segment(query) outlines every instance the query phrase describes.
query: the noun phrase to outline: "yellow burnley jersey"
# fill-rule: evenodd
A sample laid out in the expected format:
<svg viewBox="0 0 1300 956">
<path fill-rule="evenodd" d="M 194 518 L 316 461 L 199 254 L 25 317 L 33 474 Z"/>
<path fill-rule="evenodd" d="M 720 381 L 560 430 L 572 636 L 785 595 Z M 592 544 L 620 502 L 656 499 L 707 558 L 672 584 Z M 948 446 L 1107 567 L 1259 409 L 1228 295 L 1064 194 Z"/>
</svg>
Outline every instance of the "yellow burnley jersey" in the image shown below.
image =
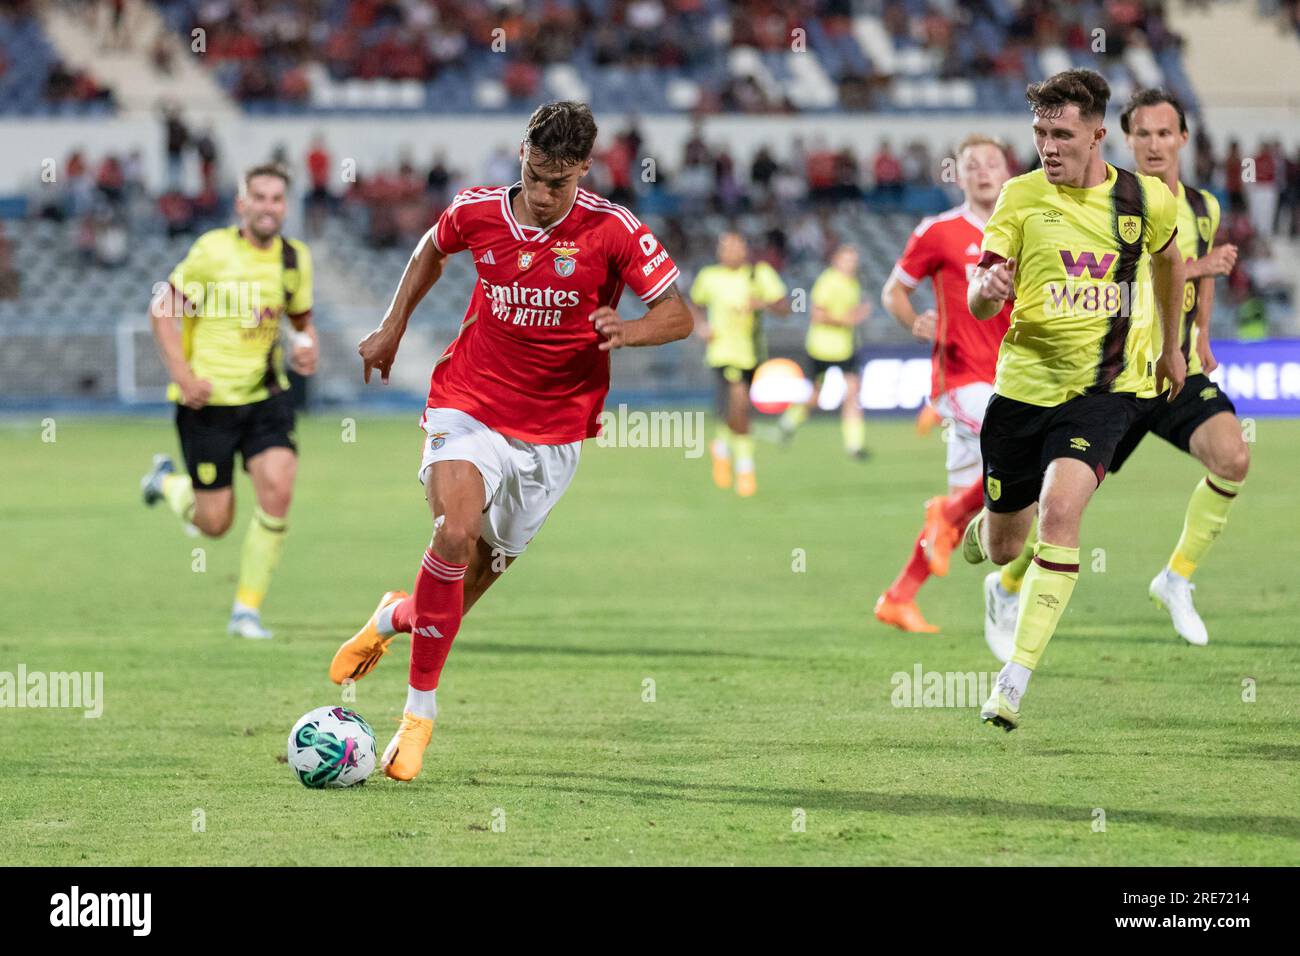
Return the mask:
<svg viewBox="0 0 1300 956">
<path fill-rule="evenodd" d="M 212 382 L 211 405 L 228 406 L 249 404 L 268 398 L 271 384 L 287 389 L 279 341 L 282 315 L 302 315 L 312 309 L 312 265 L 307 244 L 289 239 L 296 256 L 296 268 L 285 274 L 280 236 L 265 250 L 254 247 L 241 236 L 237 226 L 208 231 L 197 239 L 169 277 L 170 284 L 184 295 L 187 309 L 182 320 L 182 352 L 197 377 Z M 171 383 L 167 397 L 179 401 L 179 387 Z M 285 288 L 291 293 L 286 309 Z"/>
<path fill-rule="evenodd" d="M 834 268 L 827 268 L 814 283 L 811 294 L 812 306 L 824 308 L 829 315 L 838 320 L 847 319 L 859 305 L 861 296 L 860 284 L 857 279 Z M 834 362 L 848 360 L 853 355 L 854 331 L 853 326 L 840 326 L 812 321 L 809 327 L 806 342 L 806 350 L 810 357 L 822 361 Z"/>
<path fill-rule="evenodd" d="M 1178 232 L 1176 240 L 1183 261 L 1189 263 L 1197 260 L 1200 240 L 1204 239 L 1207 254 L 1213 246 L 1213 240 L 1220 224 L 1220 206 L 1216 198 L 1207 190 L 1197 190 L 1204 199 L 1206 215 L 1198 218 L 1187 199 L 1184 185 L 1180 182 L 1178 186 Z M 1200 279 L 1188 279 L 1184 288 L 1181 342 L 1188 364 L 1188 374 L 1200 374 L 1203 368 L 1196 349 L 1199 332 L 1195 324 L 1197 305 L 1197 285 Z M 1153 329 L 1153 352 L 1158 356 L 1164 339 L 1158 321 Z"/>
<path fill-rule="evenodd" d="M 732 269 L 716 264 L 702 268 L 691 286 L 690 295 L 694 303 L 706 308 L 711 337 L 706 350 L 706 363 L 713 367 L 731 366 L 744 369 L 754 369 L 761 359 L 763 350 L 758 315 L 749 305 L 752 300 L 767 303 L 777 302 L 786 295 L 786 287 L 775 270 L 767 262 Z"/>
<path fill-rule="evenodd" d="M 1145 229 L 1131 217 L 1116 218 L 1112 203 L 1118 173 L 1108 164 L 1106 182 L 1089 188 L 1050 185 L 1041 168 L 1006 182 L 984 232 L 983 251 L 1017 261 L 1011 324 L 999 351 L 995 389 L 1001 396 L 1040 406 L 1056 406 L 1098 387 L 1104 376 L 1116 376 L 1101 390 L 1155 396 L 1152 328 L 1157 322 L 1153 298 L 1139 292 L 1148 279 L 1150 255 L 1164 247 L 1175 232 L 1177 215 L 1175 197 L 1160 179 L 1138 175 L 1144 211 Z M 1139 291 L 1116 281 L 1121 259 L 1137 259 L 1131 272 Z M 1116 319 L 1126 301 L 1132 306 L 1128 324 Z"/>
</svg>

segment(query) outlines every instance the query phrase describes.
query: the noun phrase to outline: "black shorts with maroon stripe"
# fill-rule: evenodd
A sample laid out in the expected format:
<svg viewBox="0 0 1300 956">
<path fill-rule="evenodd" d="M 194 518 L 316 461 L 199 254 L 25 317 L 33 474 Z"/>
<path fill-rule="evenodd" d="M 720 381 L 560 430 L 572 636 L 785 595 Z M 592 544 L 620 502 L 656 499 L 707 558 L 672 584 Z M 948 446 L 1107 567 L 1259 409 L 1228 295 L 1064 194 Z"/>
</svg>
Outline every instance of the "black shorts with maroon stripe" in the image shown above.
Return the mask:
<svg viewBox="0 0 1300 956">
<path fill-rule="evenodd" d="M 1045 471 L 1052 461 L 1064 457 L 1083 461 L 1095 472 L 1099 484 L 1110 467 L 1115 449 L 1145 408 L 1142 402 L 1131 393 L 1103 393 L 1080 395 L 1058 406 L 1037 406 L 994 394 L 987 407 L 980 435 L 984 472 L 984 500 L 989 512 L 1008 513 L 1020 511 L 1038 500 Z"/>
<path fill-rule="evenodd" d="M 1190 452 L 1191 436 L 1205 421 L 1222 412 L 1236 413 L 1235 406 L 1229 397 L 1202 372 L 1187 377 L 1184 386 L 1175 400 L 1169 403 L 1165 396 L 1140 400 L 1144 407 L 1142 414 L 1121 441 L 1115 451 L 1110 467 L 1111 472 L 1118 472 L 1148 433 L 1156 434 L 1183 452 Z"/>
</svg>

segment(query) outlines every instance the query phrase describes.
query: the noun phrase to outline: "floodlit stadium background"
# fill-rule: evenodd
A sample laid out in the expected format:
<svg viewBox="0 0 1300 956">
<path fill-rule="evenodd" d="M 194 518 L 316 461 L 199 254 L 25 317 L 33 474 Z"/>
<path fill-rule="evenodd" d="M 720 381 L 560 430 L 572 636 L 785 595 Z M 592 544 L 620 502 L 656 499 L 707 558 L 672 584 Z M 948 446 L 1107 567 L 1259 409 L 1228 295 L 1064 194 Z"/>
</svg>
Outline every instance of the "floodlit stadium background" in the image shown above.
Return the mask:
<svg viewBox="0 0 1300 956">
<path fill-rule="evenodd" d="M 1219 239 L 1240 245 L 1238 268 L 1219 283 L 1212 329 L 1224 384 L 1244 414 L 1300 414 L 1300 319 L 1294 306 L 1300 258 L 1300 4 L 1249 1 L 1206 3 L 818 0 L 740 3 L 711 0 L 560 0 L 478 3 L 424 0 L 216 0 L 9 2 L 0 19 L 0 409 L 157 407 L 165 380 L 145 319 L 149 296 L 201 230 L 229 223 L 236 175 L 245 165 L 280 157 L 296 175 L 287 233 L 311 242 L 323 363 L 309 390 L 313 406 L 363 399 L 355 343 L 380 319 L 412 247 L 460 186 L 513 182 L 523 119 L 541 101 L 566 97 L 590 102 L 602 127 L 589 188 L 627 205 L 651 225 L 682 268 L 684 290 L 728 223 L 738 226 L 792 288 L 809 288 L 837 241 L 859 246 L 864 294 L 876 307 L 861 333 L 870 348 L 861 401 L 872 411 L 917 408 L 928 389 L 928 354 L 878 306 L 879 290 L 916 221 L 959 202 L 949 157 L 957 140 L 976 128 L 1005 138 L 1020 172 L 1035 162 L 1023 86 L 1072 65 L 1101 69 L 1113 87 L 1108 160 L 1132 167 L 1116 118 L 1128 94 L 1139 86 L 1164 85 L 1183 97 L 1193 121 L 1183 178 L 1214 189 L 1225 210 Z M 387 393 L 370 388 L 363 398 L 419 407 L 432 359 L 456 331 L 472 282 L 472 262 L 460 255 L 416 314 Z M 705 402 L 712 389 L 698 337 L 665 348 L 616 352 L 612 402 Z M 807 314 L 767 321 L 771 354 L 798 356 Z M 624 298 L 624 317 L 637 315 L 638 303 Z M 839 401 L 831 381 L 822 404 Z"/>
</svg>

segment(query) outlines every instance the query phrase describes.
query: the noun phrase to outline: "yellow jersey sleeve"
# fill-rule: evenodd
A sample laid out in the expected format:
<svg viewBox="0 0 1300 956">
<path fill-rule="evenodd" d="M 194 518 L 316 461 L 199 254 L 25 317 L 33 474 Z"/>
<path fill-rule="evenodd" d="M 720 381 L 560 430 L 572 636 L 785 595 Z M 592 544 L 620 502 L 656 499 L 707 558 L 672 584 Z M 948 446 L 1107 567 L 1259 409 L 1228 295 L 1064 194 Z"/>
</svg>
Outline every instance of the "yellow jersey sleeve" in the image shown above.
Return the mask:
<svg viewBox="0 0 1300 956">
<path fill-rule="evenodd" d="M 1219 202 L 1215 196 L 1207 190 L 1199 190 L 1205 199 L 1211 222 L 1210 235 L 1208 241 L 1207 250 L 1213 248 L 1214 240 L 1221 225 L 1221 208 Z"/>
<path fill-rule="evenodd" d="M 1021 177 L 1016 177 L 1004 184 L 989 220 L 985 225 L 982 252 L 991 253 L 1004 259 L 1020 258 L 1022 245 L 1023 231 L 1021 217 L 1025 202 L 1021 196 Z"/>
<path fill-rule="evenodd" d="M 1164 249 L 1176 231 L 1178 214 L 1178 200 L 1173 193 L 1162 181 L 1155 177 L 1139 175 L 1146 199 L 1148 224 L 1147 235 L 1147 250 L 1153 255 Z"/>
<path fill-rule="evenodd" d="M 296 286 L 290 285 L 290 296 L 285 309 L 286 314 L 291 317 L 300 316 L 311 311 L 313 304 L 313 266 L 311 254 L 307 245 L 299 240 L 288 239 L 296 253 L 297 277 Z"/>
<path fill-rule="evenodd" d="M 753 279 L 753 287 L 756 297 L 765 303 L 773 303 L 778 301 L 786 295 L 786 286 L 774 268 L 766 262 L 759 262 L 755 267 Z"/>
</svg>

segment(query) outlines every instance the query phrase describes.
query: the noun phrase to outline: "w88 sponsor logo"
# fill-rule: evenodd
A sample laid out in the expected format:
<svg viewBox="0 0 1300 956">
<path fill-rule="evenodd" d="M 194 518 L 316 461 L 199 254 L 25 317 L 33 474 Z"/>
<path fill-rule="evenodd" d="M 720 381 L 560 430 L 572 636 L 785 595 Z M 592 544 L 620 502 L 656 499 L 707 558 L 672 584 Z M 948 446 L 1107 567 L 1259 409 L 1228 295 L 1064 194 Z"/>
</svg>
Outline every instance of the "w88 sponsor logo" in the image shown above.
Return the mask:
<svg viewBox="0 0 1300 956">
<path fill-rule="evenodd" d="M 1053 282 L 1048 284 L 1044 310 L 1048 316 L 1069 316 L 1117 315 L 1128 316 L 1132 314 L 1132 304 L 1139 294 L 1141 282 L 1099 282 L 1084 280 L 1067 280 L 1061 283 Z"/>
</svg>

